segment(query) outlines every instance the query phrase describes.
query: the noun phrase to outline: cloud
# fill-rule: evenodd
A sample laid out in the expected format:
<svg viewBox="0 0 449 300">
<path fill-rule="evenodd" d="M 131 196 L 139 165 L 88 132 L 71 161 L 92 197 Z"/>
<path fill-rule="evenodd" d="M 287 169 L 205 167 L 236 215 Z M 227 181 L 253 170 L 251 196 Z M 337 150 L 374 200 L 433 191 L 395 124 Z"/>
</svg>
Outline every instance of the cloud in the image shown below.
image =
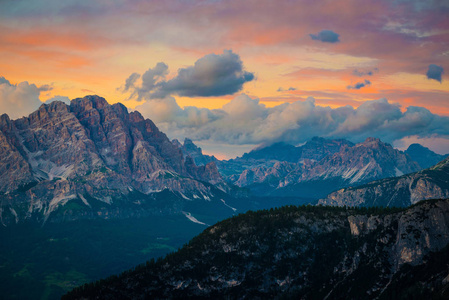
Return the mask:
<svg viewBox="0 0 449 300">
<path fill-rule="evenodd" d="M 432 79 L 440 82 L 441 84 L 442 82 L 442 75 L 444 72 L 444 71 L 443 67 L 434 64 L 430 64 L 427 71 L 426 75 L 428 79 Z"/>
<path fill-rule="evenodd" d="M 290 87 L 287 89 L 280 87 L 277 89 L 277 92 L 293 91 L 297 90 L 296 88 L 292 87 Z"/>
<path fill-rule="evenodd" d="M 26 81 L 20 83 L 15 85 L 10 83 L 8 80 L 3 77 L 0 77 L 0 112 L 8 114 L 12 119 L 16 119 L 29 114 L 38 108 L 42 103 L 39 99 L 40 92 L 41 90 L 34 84 L 30 84 Z"/>
<path fill-rule="evenodd" d="M 418 143 L 424 146 L 432 149 L 436 153 L 445 155 L 449 153 L 449 136 L 441 136 L 433 135 L 429 137 L 424 137 L 422 138 L 418 136 L 414 135 L 412 136 L 408 136 L 394 142 L 393 146 L 403 151 L 407 149 L 410 145 L 414 143 Z"/>
<path fill-rule="evenodd" d="M 357 90 L 367 86 L 371 85 L 371 82 L 370 81 L 365 79 L 364 82 L 359 82 L 353 85 L 349 85 L 348 84 L 347 89 L 357 89 Z"/>
<path fill-rule="evenodd" d="M 11 85 L 11 84 L 7 79 L 2 76 L 0 76 L 0 84 L 6 84 Z"/>
<path fill-rule="evenodd" d="M 313 40 L 317 40 L 323 42 L 332 43 L 336 43 L 340 41 L 339 38 L 339 34 L 338 34 L 331 30 L 323 30 L 316 34 L 309 34 L 309 35 L 312 39 Z"/>
<path fill-rule="evenodd" d="M 203 108 L 192 107 L 186 106 L 188 107 L 181 108 L 173 97 L 167 97 L 163 99 L 152 99 L 145 102 L 135 108 L 138 111 L 143 115 L 158 124 L 162 124 L 161 130 L 165 132 L 164 129 L 169 130 L 176 128 L 188 129 L 203 126 L 220 118 L 225 113 L 218 110 L 211 110 Z"/>
<path fill-rule="evenodd" d="M 39 87 L 38 88 L 40 92 L 46 91 L 50 91 L 53 90 L 53 86 L 49 85 L 50 84 L 46 84 L 44 85 L 43 85 Z"/>
<path fill-rule="evenodd" d="M 410 106 L 403 113 L 399 105 L 390 103 L 385 98 L 365 102 L 356 109 L 350 106 L 335 108 L 316 106 L 314 98 L 310 97 L 303 101 L 284 103 L 274 107 L 267 107 L 249 96 L 243 94 L 237 96 L 220 109 L 209 110 L 204 108 L 188 107 L 182 108 L 178 106 L 175 99 L 171 97 L 162 100 L 158 99 L 150 100 L 135 108 L 146 117 L 153 119 L 160 129 L 171 138 L 183 139 L 188 137 L 207 145 L 219 144 L 224 145 L 247 145 L 268 144 L 281 141 L 293 144 L 303 143 L 315 136 L 321 136 L 329 138 L 346 138 L 358 143 L 371 136 L 378 137 L 389 143 L 408 136 L 417 136 L 421 138 L 432 136 L 449 136 L 449 117 L 439 116 L 422 107 Z"/>
<path fill-rule="evenodd" d="M 71 102 L 69 98 L 65 96 L 62 96 L 58 95 L 53 97 L 49 99 L 48 99 L 43 103 L 48 104 L 54 101 L 59 101 L 63 102 L 68 105 L 70 105 L 70 101 Z"/>
<path fill-rule="evenodd" d="M 126 80 L 125 84 L 122 89 L 123 92 L 131 92 L 130 98 L 136 98 L 140 101 L 143 99 L 161 99 L 174 94 L 187 97 L 202 97 L 231 95 L 239 91 L 243 88 L 243 84 L 254 79 L 254 74 L 244 70 L 243 64 L 239 56 L 230 50 L 224 50 L 222 54 L 209 54 L 197 60 L 193 66 L 179 69 L 176 77 L 165 81 L 165 77 L 168 73 L 168 66 L 164 63 L 160 62 L 153 68 L 148 69 L 141 77 L 141 85 L 136 84 L 141 75 L 137 73 L 131 74 Z"/>
<path fill-rule="evenodd" d="M 361 71 L 357 69 L 353 70 L 353 72 L 352 74 L 358 77 L 369 76 L 371 76 L 378 72 L 378 68 L 374 68 L 373 70 Z"/>
</svg>

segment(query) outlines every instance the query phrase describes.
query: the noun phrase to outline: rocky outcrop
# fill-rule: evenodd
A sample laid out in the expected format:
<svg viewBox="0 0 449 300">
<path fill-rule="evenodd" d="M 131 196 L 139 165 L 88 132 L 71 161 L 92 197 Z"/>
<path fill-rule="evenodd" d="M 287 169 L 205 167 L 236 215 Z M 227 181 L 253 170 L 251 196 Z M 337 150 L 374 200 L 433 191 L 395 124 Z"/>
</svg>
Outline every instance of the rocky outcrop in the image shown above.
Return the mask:
<svg viewBox="0 0 449 300">
<path fill-rule="evenodd" d="M 349 206 L 388 206 L 405 207 L 416 203 L 421 200 L 428 199 L 436 199 L 449 197 L 449 159 L 445 159 L 434 167 L 404 176 L 385 179 L 368 183 L 368 184 L 350 188 L 341 189 L 328 195 L 326 198 L 319 200 L 319 203 L 324 205 Z"/>
<path fill-rule="evenodd" d="M 198 166 L 202 166 L 206 165 L 211 162 L 217 162 L 218 160 L 213 156 L 203 154 L 201 148 L 195 145 L 191 139 L 185 138 L 184 143 L 185 144 L 181 144 L 177 139 L 172 140 L 172 143 L 182 150 L 185 159 L 188 155 L 189 156 L 193 159 L 195 164 Z"/>
<path fill-rule="evenodd" d="M 448 272 L 449 263 L 447 259 L 449 236 L 449 200 L 426 201 L 401 212 L 377 209 L 350 209 L 322 207 L 285 207 L 280 209 L 246 214 L 223 221 L 209 228 L 177 252 L 155 262 L 149 262 L 121 275 L 76 289 L 62 299 L 140 299 L 145 297 L 154 298 L 222 298 L 243 299 L 247 298 L 330 299 L 389 299 L 394 297 L 400 287 L 401 297 L 408 298 L 410 292 L 417 298 L 431 298 L 432 294 L 441 296 Z M 418 281 L 414 279 L 420 276 L 424 267 L 426 280 Z"/>
<path fill-rule="evenodd" d="M 45 220 L 53 212 L 71 201 L 79 201 L 90 208 L 88 198 L 108 204 L 118 201 L 132 191 L 148 194 L 165 190 L 181 193 L 185 197 L 195 194 L 211 198 L 211 184 L 219 184 L 221 190 L 226 191 L 228 188 L 214 164 L 198 167 L 193 161 L 184 159 L 181 149 L 175 145 L 148 119 L 144 119 L 140 113 L 136 111 L 129 113 L 126 107 L 119 103 L 109 105 L 105 99 L 97 96 L 88 96 L 72 100 L 70 106 L 58 101 L 43 105 L 29 116 L 13 121 L 6 115 L 0 116 L 0 192 L 1 208 L 0 219 L 4 225 L 10 218 L 2 213 L 12 211 L 15 221 L 41 215 Z"/>
</svg>

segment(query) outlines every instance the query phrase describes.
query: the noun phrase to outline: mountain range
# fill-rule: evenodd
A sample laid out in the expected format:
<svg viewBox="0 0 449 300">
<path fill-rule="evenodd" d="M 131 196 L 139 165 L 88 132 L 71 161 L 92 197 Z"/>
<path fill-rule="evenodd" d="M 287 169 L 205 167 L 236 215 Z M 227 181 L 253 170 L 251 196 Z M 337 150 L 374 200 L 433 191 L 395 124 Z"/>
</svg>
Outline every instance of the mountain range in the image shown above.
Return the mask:
<svg viewBox="0 0 449 300">
<path fill-rule="evenodd" d="M 447 200 L 419 204 L 422 199 L 449 198 L 449 159 L 415 143 L 405 151 L 398 150 L 376 138 L 368 138 L 357 145 L 347 140 L 316 137 L 298 147 L 284 143 L 261 146 L 235 159 L 223 160 L 207 155 L 188 138 L 182 142 L 171 140 L 150 120 L 118 103 L 111 105 L 97 95 L 71 100 L 70 105 L 56 101 L 42 106 L 27 117 L 11 120 L 7 114 L 0 115 L 0 260 L 0 292 L 17 299 L 28 298 L 56 299 L 74 287 L 128 269 L 140 262 L 159 257 L 175 250 L 206 228 L 203 233 L 177 254 L 170 255 L 163 261 L 171 265 L 161 272 L 161 260 L 125 273 L 125 277 L 76 290 L 73 295 L 101 291 L 114 296 L 126 292 L 137 297 L 150 288 L 156 297 L 209 297 L 217 295 L 268 297 L 274 296 L 319 295 L 326 293 L 337 298 L 365 269 L 373 274 L 364 291 L 389 295 L 395 291 L 388 288 L 379 293 L 379 288 L 388 277 L 391 287 L 407 284 L 400 279 L 418 275 L 403 270 L 426 268 L 426 262 L 444 259 L 447 232 L 435 233 L 427 227 L 447 229 Z M 275 206 L 315 204 L 354 207 L 406 207 L 418 203 L 407 211 L 358 208 L 286 207 L 274 210 Z M 315 252 L 332 261 L 324 279 L 317 271 L 324 265 Z M 152 288 L 140 271 L 153 272 L 160 272 L 150 278 L 161 287 Z M 267 281 L 246 281 L 235 274 L 248 274 L 249 278 L 259 278 L 257 274 L 267 274 Z M 187 270 L 197 270 L 191 280 L 167 281 L 188 274 Z M 435 274 L 436 266 L 426 272 L 438 280 L 444 272 Z M 210 264 L 222 263 L 226 264 L 221 271 L 214 271 Z M 402 254 L 414 256 L 407 268 Z M 136 283 L 137 288 L 129 288 L 120 279 L 134 277 L 122 280 Z M 428 213 L 435 214 L 434 221 L 421 218 Z M 260 209 L 271 210 L 241 215 L 237 214 Z M 398 234 L 411 241 L 406 247 Z M 351 297 L 365 297 L 358 289 Z M 424 243 L 417 235 L 418 230 L 423 232 Z M 210 228 L 215 222 L 234 217 Z M 181 264 L 173 268 L 171 258 Z M 328 288 L 339 281 L 337 290 Z M 295 266 L 288 261 L 292 258 L 299 263 Z M 337 248 L 337 254 L 326 251 Z M 406 233 L 398 225 L 404 223 Z M 386 240 L 380 236 L 395 236 Z M 119 285 L 111 288 L 110 282 Z M 266 250 L 271 254 L 265 259 Z"/>
<path fill-rule="evenodd" d="M 354 144 L 345 140 L 329 140 L 322 138 L 314 138 L 303 146 L 297 147 L 278 143 L 268 147 L 254 150 L 236 159 L 217 163 L 219 170 L 228 182 L 238 186 L 248 188 L 254 193 L 260 195 L 268 195 L 285 196 L 300 195 L 304 197 L 319 198 L 325 196 L 329 193 L 340 188 L 357 185 L 384 178 L 398 176 L 420 170 L 423 168 L 407 154 L 394 148 L 390 145 L 375 138 L 368 138 L 362 143 Z M 231 170 L 235 165 L 234 174 L 229 175 Z"/>
<path fill-rule="evenodd" d="M 242 212 L 254 206 L 246 196 L 269 197 L 293 197 L 305 199 L 320 199 L 339 189 L 367 183 L 376 180 L 416 172 L 443 157 L 419 145 L 412 145 L 404 153 L 375 138 L 369 138 L 358 145 L 344 139 L 332 140 L 316 137 L 299 147 L 281 143 L 257 148 L 239 158 L 223 161 L 207 155 L 188 138 L 182 144 L 176 140 L 170 141 L 150 119 L 144 119 L 138 111 L 129 112 L 121 103 L 111 105 L 103 98 L 94 95 L 71 100 L 70 106 L 57 101 L 42 106 L 27 117 L 12 120 L 5 114 L 0 117 L 0 146 L 2 153 L 0 160 L 0 222 L 4 225 L 30 219 L 42 222 L 97 217 L 109 218 L 157 214 L 180 214 L 197 201 L 203 201 L 221 216 L 231 216 L 237 209 Z M 171 194 L 168 201 L 159 199 L 166 198 L 167 193 Z"/>
</svg>

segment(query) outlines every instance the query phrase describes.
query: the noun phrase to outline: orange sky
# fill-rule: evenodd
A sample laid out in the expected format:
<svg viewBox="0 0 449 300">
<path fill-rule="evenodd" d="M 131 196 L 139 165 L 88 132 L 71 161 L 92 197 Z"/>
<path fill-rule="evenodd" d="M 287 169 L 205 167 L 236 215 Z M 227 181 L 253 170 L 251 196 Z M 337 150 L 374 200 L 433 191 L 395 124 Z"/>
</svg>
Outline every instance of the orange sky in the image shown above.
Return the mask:
<svg viewBox="0 0 449 300">
<path fill-rule="evenodd" d="M 63 96 L 71 99 L 89 94 L 97 94 L 106 98 L 110 103 L 121 102 L 133 109 L 149 99 L 132 97 L 130 91 L 122 92 L 126 80 L 133 72 L 142 75 L 159 62 L 164 62 L 169 68 L 164 80 L 177 79 L 179 69 L 194 66 L 195 62 L 209 54 L 221 55 L 224 50 L 232 50 L 241 60 L 243 70 L 254 75 L 254 79 L 248 80 L 231 92 L 218 95 L 183 95 L 178 91 L 171 94 L 181 108 L 188 106 L 219 109 L 240 93 L 244 93 L 267 107 L 304 100 L 308 97 L 314 97 L 316 105 L 336 108 L 348 105 L 356 108 L 366 101 L 384 98 L 401 106 L 403 112 L 410 106 L 424 107 L 437 115 L 449 115 L 449 84 L 447 78 L 449 66 L 449 7 L 446 1 L 364 1 L 364 6 L 355 0 L 330 1 L 136 1 L 1 1 L 0 6 L 0 74 L 13 85 L 26 81 L 39 87 L 49 85 L 48 89 L 40 89 L 39 99 L 43 102 L 56 96 Z M 442 67 L 441 81 L 437 75 L 426 76 L 430 64 Z M 324 36 L 326 30 L 338 36 Z M 16 100 L 0 99 L 5 102 Z"/>
</svg>

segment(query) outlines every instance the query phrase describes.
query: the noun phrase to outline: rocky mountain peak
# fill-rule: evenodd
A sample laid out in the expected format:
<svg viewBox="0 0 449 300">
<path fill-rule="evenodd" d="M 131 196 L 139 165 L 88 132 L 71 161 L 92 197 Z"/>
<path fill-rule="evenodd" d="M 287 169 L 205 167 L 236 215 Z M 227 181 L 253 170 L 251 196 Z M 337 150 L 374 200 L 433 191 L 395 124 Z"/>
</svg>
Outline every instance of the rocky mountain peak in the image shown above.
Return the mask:
<svg viewBox="0 0 449 300">
<path fill-rule="evenodd" d="M 139 113 L 141 112 L 136 111 L 132 111 L 134 112 L 129 113 L 129 121 L 134 123 L 141 122 L 145 121 L 144 117 Z"/>
<path fill-rule="evenodd" d="M 380 139 L 378 138 L 373 137 L 369 137 L 364 141 L 364 145 L 365 144 L 373 143 L 378 144 L 382 143 Z"/>
<path fill-rule="evenodd" d="M 407 154 L 414 160 L 423 168 L 428 168 L 435 165 L 444 159 L 448 155 L 441 155 L 436 153 L 432 151 L 428 148 L 416 143 L 414 143 L 409 146 L 405 152 Z"/>
<path fill-rule="evenodd" d="M 2 114 L 0 117 L 0 130 L 11 130 L 13 125 L 13 124 L 8 115 L 6 114 Z"/>
<path fill-rule="evenodd" d="M 188 152 L 194 151 L 195 152 L 201 152 L 202 154 L 202 149 L 194 144 L 192 140 L 188 138 L 186 138 L 185 137 L 183 146 L 185 147 Z"/>
<path fill-rule="evenodd" d="M 206 155 L 202 153 L 202 149 L 196 145 L 194 143 L 191 139 L 185 137 L 184 144 L 180 144 L 179 140 L 175 139 L 171 141 L 172 145 L 181 150 L 185 160 L 187 161 L 187 157 L 192 157 L 193 161 L 196 166 L 204 166 L 211 162 L 214 162 L 218 160 L 213 156 Z"/>
<path fill-rule="evenodd" d="M 48 112 L 55 112 L 60 111 L 65 112 L 69 112 L 69 108 L 64 102 L 60 101 L 54 101 L 48 104 L 42 104 L 41 107 L 45 106 Z"/>
<path fill-rule="evenodd" d="M 309 141 L 301 147 L 302 151 L 302 155 L 301 158 L 304 159 L 319 161 L 325 157 L 341 151 L 344 148 L 351 147 L 354 145 L 352 142 L 342 139 L 337 139 L 333 140 L 320 137 L 314 137 Z"/>
<path fill-rule="evenodd" d="M 412 144 L 410 144 L 406 151 L 430 151 L 430 149 L 421 145 L 422 144 L 414 143 Z"/>
<path fill-rule="evenodd" d="M 89 95 L 82 98 L 88 100 L 92 104 L 93 108 L 99 109 L 103 109 L 104 107 L 109 106 L 109 103 L 103 98 L 99 96 L 95 95 Z"/>
<path fill-rule="evenodd" d="M 179 148 L 182 148 L 183 146 L 179 141 L 178 139 L 174 139 L 173 138 L 172 143 Z"/>
<path fill-rule="evenodd" d="M 193 161 L 185 160 L 180 148 L 170 142 L 166 135 L 160 131 L 152 121 L 144 118 L 139 112 L 129 112 L 123 104 L 117 103 L 110 105 L 105 99 L 98 96 L 88 96 L 72 100 L 69 106 L 59 101 L 41 105 L 39 109 L 26 117 L 13 121 L 6 115 L 0 117 L 0 150 L 3 155 L 0 159 L 0 192 L 12 193 L 0 200 L 3 205 L 13 205 L 17 201 L 29 204 L 29 212 L 37 210 L 47 218 L 51 212 L 73 199 L 84 199 L 81 203 L 88 203 L 85 197 L 91 197 L 110 204 L 113 198 L 120 199 L 131 191 L 148 194 L 168 189 L 174 192 L 198 194 L 207 196 L 209 189 L 203 182 L 215 184 L 220 183 L 223 191 L 227 187 L 219 174 L 215 164 L 199 167 Z M 22 194 L 17 188 L 30 185 Z M 0 222 L 2 222 L 2 207 L 0 207 Z"/>
</svg>

